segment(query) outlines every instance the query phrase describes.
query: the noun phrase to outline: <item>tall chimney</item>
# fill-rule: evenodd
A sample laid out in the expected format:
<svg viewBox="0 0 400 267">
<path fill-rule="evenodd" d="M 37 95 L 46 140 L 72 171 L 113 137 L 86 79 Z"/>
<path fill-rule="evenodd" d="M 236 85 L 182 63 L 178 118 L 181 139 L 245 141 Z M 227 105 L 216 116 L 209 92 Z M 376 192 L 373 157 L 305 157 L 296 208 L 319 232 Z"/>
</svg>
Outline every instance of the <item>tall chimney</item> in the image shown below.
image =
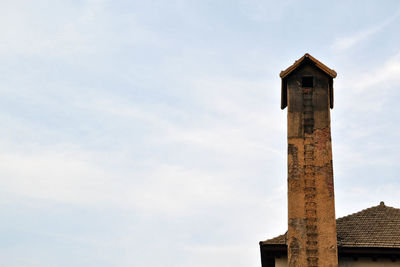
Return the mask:
<svg viewBox="0 0 400 267">
<path fill-rule="evenodd" d="M 328 267 L 338 267 L 337 240 L 335 213 L 332 156 L 330 121 L 330 110 L 333 106 L 333 80 L 336 76 L 336 72 L 323 64 L 307 53 L 279 75 L 282 79 L 281 108 L 288 107 L 288 229 L 287 237 L 288 251 L 288 267 L 315 267 L 319 266 Z"/>
</svg>

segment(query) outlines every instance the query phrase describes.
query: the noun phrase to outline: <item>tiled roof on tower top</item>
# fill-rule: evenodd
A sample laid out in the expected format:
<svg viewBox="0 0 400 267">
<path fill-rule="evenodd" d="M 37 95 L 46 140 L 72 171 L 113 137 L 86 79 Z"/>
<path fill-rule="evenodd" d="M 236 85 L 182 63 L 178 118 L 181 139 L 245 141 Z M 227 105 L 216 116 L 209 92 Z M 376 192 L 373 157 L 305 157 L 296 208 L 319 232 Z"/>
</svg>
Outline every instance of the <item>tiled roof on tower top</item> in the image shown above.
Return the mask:
<svg viewBox="0 0 400 267">
<path fill-rule="evenodd" d="M 328 75 L 333 78 L 335 78 L 337 75 L 336 71 L 332 69 L 331 69 L 315 58 L 310 55 L 311 54 L 306 53 L 304 56 L 299 59 L 295 61 L 295 63 L 282 72 L 281 70 L 280 76 L 282 79 L 286 77 L 294 70 L 301 65 L 304 61 L 308 59 L 312 62 L 320 69 Z"/>
<path fill-rule="evenodd" d="M 354 213 L 336 220 L 337 226 L 338 247 L 371 248 L 400 248 L 400 209 L 386 206 L 382 201 L 380 205 L 369 208 L 356 213 Z M 259 243 L 262 245 L 286 245 L 286 234 L 273 238 Z"/>
</svg>

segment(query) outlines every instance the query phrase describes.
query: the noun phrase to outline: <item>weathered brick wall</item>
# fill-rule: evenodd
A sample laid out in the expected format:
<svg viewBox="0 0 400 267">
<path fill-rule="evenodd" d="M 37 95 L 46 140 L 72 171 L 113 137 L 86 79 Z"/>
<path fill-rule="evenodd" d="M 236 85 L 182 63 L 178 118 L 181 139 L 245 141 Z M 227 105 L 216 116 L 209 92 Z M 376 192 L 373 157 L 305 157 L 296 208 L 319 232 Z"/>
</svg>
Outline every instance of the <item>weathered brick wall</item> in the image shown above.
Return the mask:
<svg viewBox="0 0 400 267">
<path fill-rule="evenodd" d="M 339 267 L 398 267 L 400 266 L 400 262 L 398 261 L 393 262 L 391 259 L 378 259 L 374 261 L 370 258 L 360 258 L 356 260 L 348 258 L 349 259 L 339 259 Z M 287 267 L 288 263 L 287 259 L 281 258 L 277 258 L 275 261 L 275 267 Z"/>
<path fill-rule="evenodd" d="M 330 121 L 329 90 L 329 77 L 318 69 L 311 65 L 303 65 L 287 77 L 288 111 L 288 213 L 289 219 L 288 224 L 288 260 L 289 266 L 313 267 L 318 266 L 330 267 L 338 265 L 337 258 L 337 249 L 333 178 Z M 314 81 L 314 88 L 303 88 L 301 82 L 303 76 L 312 76 Z"/>
</svg>

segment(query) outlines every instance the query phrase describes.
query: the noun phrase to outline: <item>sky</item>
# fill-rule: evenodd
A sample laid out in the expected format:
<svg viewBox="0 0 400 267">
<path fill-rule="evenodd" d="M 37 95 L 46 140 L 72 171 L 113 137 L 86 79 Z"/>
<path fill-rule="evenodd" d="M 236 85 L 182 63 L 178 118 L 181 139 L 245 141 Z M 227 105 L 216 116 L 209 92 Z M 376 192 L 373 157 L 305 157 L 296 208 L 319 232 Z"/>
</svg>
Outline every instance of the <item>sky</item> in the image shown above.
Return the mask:
<svg viewBox="0 0 400 267">
<path fill-rule="evenodd" d="M 1 0 L 0 16 L 0 266 L 15 267 L 84 267 L 164 266 L 169 267 L 260 266 L 259 241 L 285 233 L 287 222 L 287 169 L 286 110 L 280 110 L 280 73 L 307 52 L 339 73 L 334 81 L 335 106 L 331 113 L 334 175 L 337 218 L 384 202 L 389 206 L 400 208 L 400 122 L 400 1 L 353 1 L 163 0 L 69 0 Z"/>
</svg>

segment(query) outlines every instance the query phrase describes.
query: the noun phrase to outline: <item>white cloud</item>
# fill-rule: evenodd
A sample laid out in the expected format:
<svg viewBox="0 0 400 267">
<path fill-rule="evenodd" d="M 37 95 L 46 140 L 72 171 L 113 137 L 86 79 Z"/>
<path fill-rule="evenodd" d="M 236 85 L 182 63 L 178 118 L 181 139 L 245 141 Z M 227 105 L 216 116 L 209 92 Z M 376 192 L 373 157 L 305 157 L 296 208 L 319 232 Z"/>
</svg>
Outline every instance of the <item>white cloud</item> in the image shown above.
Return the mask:
<svg viewBox="0 0 400 267">
<path fill-rule="evenodd" d="M 384 64 L 380 66 L 376 66 L 375 68 L 368 72 L 356 77 L 351 81 L 349 83 L 353 88 L 359 92 L 361 92 L 371 88 L 375 88 L 375 92 L 381 93 L 383 89 L 384 91 L 385 86 L 392 85 L 390 88 L 393 88 L 393 85 L 396 84 L 400 81 L 400 51 L 399 53 L 388 59 Z"/>
<path fill-rule="evenodd" d="M 32 2 L 26 1 L 10 1 L 4 5 L 0 13 L 0 56 L 7 57 L 11 55 L 15 57 L 40 57 L 44 59 L 60 60 L 83 65 L 88 64 L 84 59 L 91 58 L 92 62 L 99 58 L 104 57 L 119 49 L 119 44 L 124 47 L 136 44 L 156 45 L 162 42 L 160 37 L 135 21 L 135 16 L 125 16 L 115 17 L 107 11 L 107 1 L 83 1 L 72 4 L 67 2 L 41 1 Z M 44 13 L 45 9 L 50 9 L 54 12 Z"/>
<path fill-rule="evenodd" d="M 353 47 L 357 45 L 361 42 L 364 41 L 374 35 L 378 33 L 392 23 L 399 17 L 400 13 L 398 10 L 395 14 L 386 19 L 382 22 L 374 25 L 369 28 L 363 30 L 353 34 L 350 36 L 346 37 L 342 37 L 335 40 L 331 47 L 335 50 L 342 52 Z"/>
<path fill-rule="evenodd" d="M 141 163 L 149 166 L 142 171 L 132 166 L 130 171 L 122 173 L 112 167 L 103 167 L 105 162 L 110 160 L 104 155 L 100 158 L 80 150 L 72 151 L 65 147 L 58 150 L 54 148 L 50 151 L 37 151 L 29 154 L 8 152 L 0 154 L 0 159 L 3 163 L 0 175 L 8 179 L 0 179 L 0 185 L 3 195 L 46 200 L 52 202 L 69 203 L 74 205 L 93 206 L 105 206 L 121 209 L 136 210 L 142 212 L 156 214 L 184 214 L 195 206 L 210 205 L 217 202 L 226 204 L 236 202 L 235 197 L 239 195 L 247 195 L 247 200 L 252 197 L 238 187 L 232 185 L 232 181 L 236 179 L 233 175 L 228 180 L 225 173 L 219 173 L 196 170 L 189 170 L 182 166 L 174 166 L 156 162 Z M 126 165 L 130 162 L 119 162 L 118 165 Z"/>
<path fill-rule="evenodd" d="M 373 65 L 368 69 L 361 72 L 358 70 L 348 70 L 343 77 L 334 84 L 337 89 L 335 92 L 335 102 L 339 105 L 348 109 L 353 115 L 356 110 L 359 112 L 367 112 L 372 114 L 376 114 L 384 109 L 388 102 L 393 101 L 397 94 L 397 85 L 400 80 L 400 52 L 382 61 L 384 63 Z M 374 129 L 365 129 L 369 132 Z"/>
</svg>

